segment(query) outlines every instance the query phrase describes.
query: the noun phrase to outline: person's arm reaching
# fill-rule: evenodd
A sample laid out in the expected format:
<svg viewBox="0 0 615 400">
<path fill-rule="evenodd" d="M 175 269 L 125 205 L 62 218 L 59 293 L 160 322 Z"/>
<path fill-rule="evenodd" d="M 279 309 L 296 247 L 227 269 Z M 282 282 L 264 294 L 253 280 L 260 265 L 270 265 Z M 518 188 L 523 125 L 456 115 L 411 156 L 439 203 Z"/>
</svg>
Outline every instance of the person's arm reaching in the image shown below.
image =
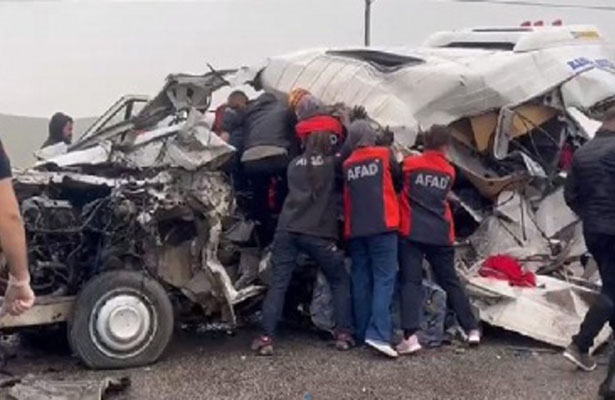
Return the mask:
<svg viewBox="0 0 615 400">
<path fill-rule="evenodd" d="M 0 312 L 0 316 L 5 314 L 18 315 L 32 307 L 35 298 L 30 286 L 30 276 L 28 266 L 25 233 L 16 196 L 12 184 L 10 166 L 8 159 L 0 142 L 0 243 L 9 267 L 9 282 Z"/>
</svg>

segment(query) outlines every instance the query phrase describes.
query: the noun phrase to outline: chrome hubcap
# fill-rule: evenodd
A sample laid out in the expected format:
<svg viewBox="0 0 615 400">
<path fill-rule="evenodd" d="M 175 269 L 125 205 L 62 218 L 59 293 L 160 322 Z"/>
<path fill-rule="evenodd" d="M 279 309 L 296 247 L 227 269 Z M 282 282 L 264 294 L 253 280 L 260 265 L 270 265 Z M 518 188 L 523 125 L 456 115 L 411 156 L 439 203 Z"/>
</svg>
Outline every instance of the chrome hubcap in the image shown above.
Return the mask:
<svg viewBox="0 0 615 400">
<path fill-rule="evenodd" d="M 156 326 L 155 313 L 153 308 L 146 299 L 136 294 L 125 293 L 119 294 L 110 294 L 98 302 L 92 320 L 92 331 L 94 342 L 101 351 L 110 356 L 117 358 L 125 358 L 134 356 L 147 347 L 154 335 Z"/>
</svg>

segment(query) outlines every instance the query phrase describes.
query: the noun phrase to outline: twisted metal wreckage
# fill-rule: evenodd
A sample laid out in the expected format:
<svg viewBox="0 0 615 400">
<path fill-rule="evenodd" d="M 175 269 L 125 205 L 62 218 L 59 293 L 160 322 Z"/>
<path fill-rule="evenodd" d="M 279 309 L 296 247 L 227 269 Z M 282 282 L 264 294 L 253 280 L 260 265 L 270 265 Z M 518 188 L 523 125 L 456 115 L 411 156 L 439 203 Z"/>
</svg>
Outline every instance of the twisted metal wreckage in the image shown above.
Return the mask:
<svg viewBox="0 0 615 400">
<path fill-rule="evenodd" d="M 212 132 L 204 114 L 210 107 L 212 94 L 223 87 L 249 84 L 283 98 L 294 87 L 304 87 L 328 104 L 363 105 L 372 119 L 395 132 L 396 146 L 402 154 L 418 148 L 415 141 L 420 130 L 436 123 L 453 127 L 454 144 L 450 155 L 461 176 L 453 189 L 460 202 L 454 213 L 459 238 L 457 264 L 482 320 L 557 346 L 566 346 L 599 286 L 586 253 L 579 220 L 563 203 L 565 171 L 562 154 L 583 144 L 598 128 L 593 118 L 615 103 L 615 53 L 593 26 L 558 27 L 472 30 L 434 34 L 423 48 L 415 49 L 308 51 L 269 59 L 264 66 L 228 71 L 214 71 L 201 75 L 171 75 L 156 98 L 125 97 L 107 112 L 71 147 L 46 149 L 38 155 L 43 159 L 30 169 L 14 175 L 27 227 L 34 289 L 40 297 L 76 296 L 87 280 L 105 271 L 121 269 L 144 271 L 164 284 L 176 308 L 189 311 L 196 303 L 207 316 L 235 324 L 241 310 L 249 309 L 265 290 L 266 258 L 259 264 L 237 212 L 234 196 L 222 168 L 235 150 Z M 485 259 L 494 254 L 509 254 L 521 260 L 525 268 L 538 273 L 536 288 L 514 288 L 506 282 L 481 277 L 475 272 Z M 30 324 L 70 320 L 81 303 L 68 301 L 50 317 L 31 317 Z M 110 327 L 96 325 L 94 341 L 113 348 L 114 341 L 106 336 L 113 322 Z M 24 325 L 22 320 L 4 320 L 4 327 Z M 604 342 L 609 332 L 603 332 L 599 341 Z"/>
</svg>

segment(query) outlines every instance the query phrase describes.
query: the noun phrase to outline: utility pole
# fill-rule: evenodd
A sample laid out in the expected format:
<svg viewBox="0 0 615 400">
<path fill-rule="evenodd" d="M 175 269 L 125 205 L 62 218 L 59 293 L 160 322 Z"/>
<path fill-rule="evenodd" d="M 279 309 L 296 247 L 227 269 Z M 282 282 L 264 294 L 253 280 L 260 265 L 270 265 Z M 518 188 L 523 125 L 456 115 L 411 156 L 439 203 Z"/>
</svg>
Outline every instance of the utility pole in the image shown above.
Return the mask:
<svg viewBox="0 0 615 400">
<path fill-rule="evenodd" d="M 376 0 L 365 0 L 365 15 L 364 30 L 365 30 L 364 45 L 369 48 L 371 40 L 371 7 L 372 3 Z"/>
</svg>

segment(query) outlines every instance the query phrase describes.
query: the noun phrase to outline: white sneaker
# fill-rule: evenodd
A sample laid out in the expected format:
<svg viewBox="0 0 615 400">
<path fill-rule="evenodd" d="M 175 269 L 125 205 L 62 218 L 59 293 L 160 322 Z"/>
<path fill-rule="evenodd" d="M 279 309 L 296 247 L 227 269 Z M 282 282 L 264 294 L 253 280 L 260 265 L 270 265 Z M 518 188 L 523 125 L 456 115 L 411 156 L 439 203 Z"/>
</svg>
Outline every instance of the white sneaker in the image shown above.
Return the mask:
<svg viewBox="0 0 615 400">
<path fill-rule="evenodd" d="M 415 353 L 421 350 L 422 348 L 421 344 L 419 343 L 418 336 L 415 334 L 404 340 L 398 345 L 397 344 L 396 349 L 399 355 L 410 355 Z"/>
<path fill-rule="evenodd" d="M 387 343 L 375 340 L 370 339 L 366 339 L 365 342 L 366 344 L 380 352 L 392 358 L 396 358 L 398 357 L 398 353 L 393 349 L 391 345 Z"/>
<path fill-rule="evenodd" d="M 475 329 L 476 330 L 471 330 L 468 334 L 468 344 L 471 346 L 477 346 L 481 343 L 481 338 L 479 330 Z"/>
</svg>

